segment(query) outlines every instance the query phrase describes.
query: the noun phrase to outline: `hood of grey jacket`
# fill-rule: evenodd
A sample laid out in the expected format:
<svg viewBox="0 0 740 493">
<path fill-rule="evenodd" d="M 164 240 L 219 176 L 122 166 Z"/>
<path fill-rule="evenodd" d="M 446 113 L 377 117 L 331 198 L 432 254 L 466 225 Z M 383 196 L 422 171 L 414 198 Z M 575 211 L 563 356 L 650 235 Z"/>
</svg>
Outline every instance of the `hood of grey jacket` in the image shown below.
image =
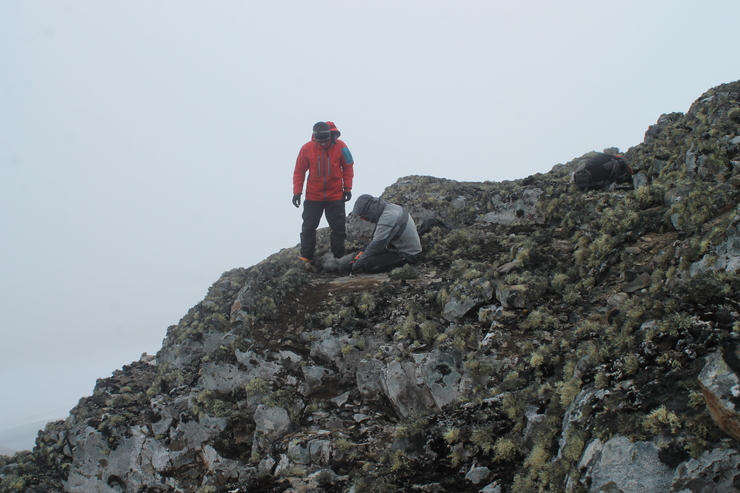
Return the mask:
<svg viewBox="0 0 740 493">
<path fill-rule="evenodd" d="M 364 218 L 373 223 L 377 223 L 383 213 L 387 203 L 382 199 L 374 197 L 368 194 L 364 194 L 356 199 L 352 213 Z"/>
</svg>

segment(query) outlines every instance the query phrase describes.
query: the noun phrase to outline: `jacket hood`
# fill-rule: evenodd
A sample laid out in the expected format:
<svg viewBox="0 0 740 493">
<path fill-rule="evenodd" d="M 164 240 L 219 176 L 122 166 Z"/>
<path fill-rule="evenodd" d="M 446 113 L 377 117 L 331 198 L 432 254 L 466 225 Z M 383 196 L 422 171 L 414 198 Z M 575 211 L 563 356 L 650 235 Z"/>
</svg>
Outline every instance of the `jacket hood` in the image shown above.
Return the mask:
<svg viewBox="0 0 740 493">
<path fill-rule="evenodd" d="M 352 213 L 364 218 L 373 223 L 377 223 L 381 216 L 387 203 L 382 199 L 374 197 L 368 194 L 364 194 L 356 199 Z"/>
<path fill-rule="evenodd" d="M 334 123 L 330 121 L 326 121 L 326 123 L 329 127 L 333 137 L 335 139 L 342 135 L 340 131 L 339 131 Z"/>
</svg>

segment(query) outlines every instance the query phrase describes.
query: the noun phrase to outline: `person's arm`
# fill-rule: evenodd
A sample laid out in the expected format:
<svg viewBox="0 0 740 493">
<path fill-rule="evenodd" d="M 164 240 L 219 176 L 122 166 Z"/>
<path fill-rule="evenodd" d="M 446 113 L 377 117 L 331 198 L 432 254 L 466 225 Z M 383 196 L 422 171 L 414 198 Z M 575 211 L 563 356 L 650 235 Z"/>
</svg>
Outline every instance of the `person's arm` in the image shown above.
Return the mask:
<svg viewBox="0 0 740 493">
<path fill-rule="evenodd" d="M 345 145 L 342 149 L 342 161 L 343 189 L 344 194 L 349 194 L 349 198 L 345 195 L 345 201 L 348 201 L 351 197 L 351 192 L 353 184 L 354 172 L 354 161 L 348 147 Z"/>
<path fill-rule="evenodd" d="M 398 222 L 399 216 L 398 212 L 386 206 L 386 208 L 378 222 L 371 241 L 363 251 L 361 257 L 355 261 L 354 269 L 360 269 L 365 262 L 371 257 L 385 252 L 390 241 L 397 232 L 399 227 Z"/>
<path fill-rule="evenodd" d="M 305 145 L 300 151 L 296 160 L 293 177 L 293 193 L 294 195 L 302 193 L 305 179 L 305 175 L 309 168 L 309 161 L 304 151 Z"/>
</svg>

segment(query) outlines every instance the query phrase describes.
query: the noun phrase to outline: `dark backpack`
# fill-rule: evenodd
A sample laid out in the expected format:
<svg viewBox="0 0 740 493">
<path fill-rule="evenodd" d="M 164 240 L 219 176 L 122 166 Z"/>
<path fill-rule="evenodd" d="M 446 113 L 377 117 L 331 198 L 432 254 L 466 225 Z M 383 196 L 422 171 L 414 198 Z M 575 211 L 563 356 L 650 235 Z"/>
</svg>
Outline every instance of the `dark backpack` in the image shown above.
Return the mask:
<svg viewBox="0 0 740 493">
<path fill-rule="evenodd" d="M 591 190 L 603 190 L 608 188 L 612 184 L 631 183 L 632 179 L 633 171 L 621 157 L 603 153 L 599 153 L 578 167 L 574 173 L 574 183 L 579 190 L 585 192 Z"/>
</svg>

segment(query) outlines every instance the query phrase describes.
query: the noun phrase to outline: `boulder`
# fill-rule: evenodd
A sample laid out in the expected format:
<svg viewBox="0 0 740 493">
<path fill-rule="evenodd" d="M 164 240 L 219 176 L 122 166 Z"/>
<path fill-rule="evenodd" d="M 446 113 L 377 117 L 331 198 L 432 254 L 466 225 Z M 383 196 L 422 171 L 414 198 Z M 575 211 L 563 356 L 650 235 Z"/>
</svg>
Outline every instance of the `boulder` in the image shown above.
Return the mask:
<svg viewBox="0 0 740 493">
<path fill-rule="evenodd" d="M 255 422 L 254 442 L 253 447 L 255 450 L 264 449 L 288 433 L 291 428 L 291 421 L 287 410 L 281 407 L 259 405 L 256 410 L 253 417 Z"/>
<path fill-rule="evenodd" d="M 426 413 L 435 406 L 435 402 L 428 388 L 417 384 L 416 367 L 412 362 L 399 362 L 394 360 L 385 368 L 383 383 L 385 393 L 400 416 L 408 417 Z"/>
<path fill-rule="evenodd" d="M 467 283 L 463 282 L 454 287 L 450 295 L 449 300 L 445 305 L 443 309 L 443 316 L 450 321 L 455 321 L 462 317 L 474 307 L 489 302 L 493 294 L 493 288 L 490 282 L 484 279 L 477 279 Z"/>
<path fill-rule="evenodd" d="M 232 305 L 230 313 L 230 319 L 231 323 L 241 322 L 245 322 L 250 314 L 252 314 L 256 311 L 254 307 L 259 298 L 259 289 L 256 283 L 250 282 L 240 289 L 235 300 Z"/>
<path fill-rule="evenodd" d="M 422 357 L 419 367 L 419 372 L 422 380 L 429 390 L 433 399 L 439 410 L 456 401 L 458 396 L 458 387 L 461 377 L 455 358 L 450 354 L 439 351 L 435 351 Z"/>
<path fill-rule="evenodd" d="M 611 482 L 624 493 L 670 492 L 673 474 L 673 470 L 659 460 L 659 448 L 654 442 L 632 442 L 624 436 L 616 435 L 604 443 L 597 439 L 588 444 L 579 463 L 579 469 L 583 471 L 581 478 L 582 484 L 591 484 L 591 491 L 597 491 Z"/>
<path fill-rule="evenodd" d="M 492 198 L 490 204 L 494 211 L 488 213 L 483 217 L 483 221 L 494 224 L 507 225 L 525 223 L 543 224 L 545 220 L 544 215 L 537 205 L 543 190 L 535 188 L 521 190 L 521 195 L 506 196 L 496 195 Z"/>
<path fill-rule="evenodd" d="M 699 375 L 700 387 L 710 413 L 713 419 L 722 430 L 736 440 L 740 440 L 740 409 L 738 405 L 740 401 L 740 378 L 727 364 L 719 351 L 711 353 L 707 356 L 705 365 Z"/>
<path fill-rule="evenodd" d="M 673 487 L 671 491 L 680 492 L 729 492 L 736 491 L 740 482 L 740 454 L 732 448 L 723 446 L 720 448 L 704 452 L 701 457 L 695 459 L 691 458 L 678 466 L 673 477 Z"/>
</svg>

